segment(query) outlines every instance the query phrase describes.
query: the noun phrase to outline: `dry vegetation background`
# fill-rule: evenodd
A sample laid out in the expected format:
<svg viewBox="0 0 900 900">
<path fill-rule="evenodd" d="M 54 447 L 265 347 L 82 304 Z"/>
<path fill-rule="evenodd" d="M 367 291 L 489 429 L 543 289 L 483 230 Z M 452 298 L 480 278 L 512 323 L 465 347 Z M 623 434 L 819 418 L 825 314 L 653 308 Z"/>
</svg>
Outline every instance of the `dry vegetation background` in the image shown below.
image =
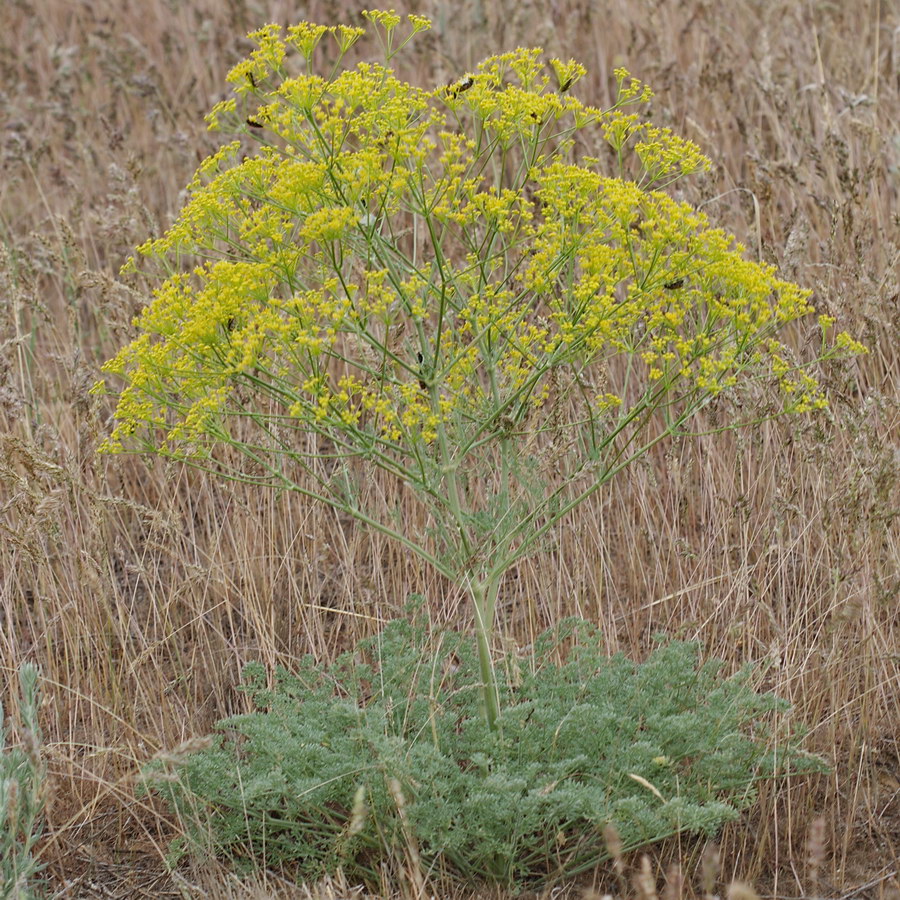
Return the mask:
<svg viewBox="0 0 900 900">
<path fill-rule="evenodd" d="M 699 143 L 715 162 L 712 175 L 683 189 L 719 223 L 815 293 L 816 305 L 869 345 L 871 354 L 832 373 L 832 416 L 770 424 L 738 436 L 670 444 L 568 519 L 554 552 L 519 568 L 504 589 L 503 639 L 521 644 L 562 614 L 579 613 L 600 623 L 613 650 L 641 657 L 656 630 L 698 639 L 733 669 L 752 659 L 769 663 L 765 684 L 789 699 L 810 730 L 809 745 L 834 761 L 834 774 L 764 790 L 759 806 L 722 835 L 722 879 L 752 879 L 764 895 L 797 896 L 809 890 L 807 834 L 822 816 L 824 860 L 818 891 L 825 896 L 897 897 L 900 844 L 900 228 L 900 4 L 894 0 L 546 0 L 430 0 L 403 8 L 431 15 L 436 25 L 401 62 L 402 75 L 423 84 L 447 82 L 490 53 L 536 43 L 590 68 L 579 95 L 597 106 L 609 103 L 612 67 L 622 64 L 654 87 L 653 117 Z M 161 462 L 99 457 L 94 452 L 110 413 L 86 394 L 102 362 L 126 340 L 147 288 L 118 282 L 118 270 L 133 247 L 171 222 L 195 167 L 220 140 L 204 131 L 203 114 L 223 95 L 225 71 L 251 48 L 242 35 L 266 21 L 357 22 L 359 8 L 345 1 L 296 4 L 258 0 L 0 0 L 0 690 L 8 709 L 10 681 L 20 660 L 34 659 L 46 677 L 43 721 L 52 786 L 43 851 L 54 888 L 70 896 L 242 896 L 224 873 L 188 871 L 176 885 L 160 862 L 172 829 L 160 812 L 132 794 L 136 768 L 156 753 L 209 730 L 215 720 L 241 708 L 233 687 L 246 660 L 287 663 L 310 650 L 325 659 L 397 613 L 410 591 L 427 593 L 435 619 L 456 621 L 467 609 L 439 580 L 391 544 L 303 501 L 211 481 Z M 701 848 L 685 841 L 660 851 L 658 864 L 677 856 L 691 879 Z M 795 330 L 798 351 L 816 338 L 812 325 Z"/>
</svg>

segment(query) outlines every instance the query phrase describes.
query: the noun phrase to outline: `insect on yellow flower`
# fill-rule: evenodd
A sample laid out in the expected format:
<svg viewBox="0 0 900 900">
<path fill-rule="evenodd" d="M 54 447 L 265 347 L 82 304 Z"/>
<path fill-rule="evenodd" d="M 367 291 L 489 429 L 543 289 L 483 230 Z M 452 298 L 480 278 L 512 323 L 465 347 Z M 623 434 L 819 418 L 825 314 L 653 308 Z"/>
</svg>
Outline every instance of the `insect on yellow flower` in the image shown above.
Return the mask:
<svg viewBox="0 0 900 900">
<path fill-rule="evenodd" d="M 447 86 L 446 92 L 449 98 L 454 99 L 474 86 L 474 76 L 468 72 L 462 79 Z"/>
</svg>

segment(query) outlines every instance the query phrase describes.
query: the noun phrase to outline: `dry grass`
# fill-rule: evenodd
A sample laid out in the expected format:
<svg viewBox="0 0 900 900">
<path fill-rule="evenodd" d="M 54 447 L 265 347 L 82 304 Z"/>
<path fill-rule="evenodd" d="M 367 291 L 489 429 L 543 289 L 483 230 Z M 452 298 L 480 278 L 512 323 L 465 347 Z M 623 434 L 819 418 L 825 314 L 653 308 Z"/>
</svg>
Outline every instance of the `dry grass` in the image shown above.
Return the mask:
<svg viewBox="0 0 900 900">
<path fill-rule="evenodd" d="M 735 668 L 748 660 L 768 660 L 769 685 L 792 701 L 814 748 L 834 760 L 833 775 L 765 791 L 756 810 L 721 836 L 721 880 L 752 880 L 764 894 L 842 896 L 870 881 L 865 897 L 897 896 L 900 843 L 900 226 L 900 9 L 896 0 L 736 0 L 720 5 L 701 0 L 554 0 L 550 3 L 434 0 L 414 7 L 434 17 L 436 28 L 403 64 L 407 78 L 450 81 L 487 53 L 536 43 L 589 65 L 581 95 L 598 105 L 610 101 L 610 69 L 623 64 L 656 88 L 655 119 L 698 141 L 714 160 L 715 172 L 688 195 L 759 254 L 816 291 L 817 306 L 867 342 L 873 352 L 832 376 L 833 418 L 771 424 L 732 438 L 700 439 L 661 450 L 570 518 L 553 553 L 520 567 L 504 589 L 502 615 L 507 638 L 522 642 L 562 614 L 578 613 L 601 623 L 612 649 L 640 656 L 657 629 L 696 638 Z M 325 658 L 396 613 L 411 590 L 428 594 L 437 620 L 466 614 L 448 587 L 395 547 L 304 501 L 215 482 L 158 462 L 97 457 L 94 450 L 108 414 L 86 395 L 100 362 L 124 341 L 143 294 L 116 282 L 116 272 L 133 246 L 171 221 L 195 166 L 216 144 L 201 116 L 221 95 L 225 72 L 248 48 L 241 35 L 263 22 L 296 20 L 293 4 L 260 0 L 3 0 L 0 10 L 0 669 L 1 688 L 22 659 L 36 660 L 48 680 L 44 726 L 54 790 L 43 854 L 55 887 L 67 896 L 297 896 L 275 877 L 243 887 L 217 869 L 163 879 L 161 860 L 171 825 L 132 790 L 136 768 L 155 753 L 203 733 L 242 702 L 232 689 L 244 661 L 287 662 L 310 650 Z M 660 851 L 659 867 L 676 858 L 691 883 L 701 868 L 699 847 L 677 843 Z M 309 0 L 305 17 L 322 22 L 350 21 L 357 11 L 346 3 Z M 331 887 L 321 897 L 350 896 L 345 886 Z"/>
</svg>

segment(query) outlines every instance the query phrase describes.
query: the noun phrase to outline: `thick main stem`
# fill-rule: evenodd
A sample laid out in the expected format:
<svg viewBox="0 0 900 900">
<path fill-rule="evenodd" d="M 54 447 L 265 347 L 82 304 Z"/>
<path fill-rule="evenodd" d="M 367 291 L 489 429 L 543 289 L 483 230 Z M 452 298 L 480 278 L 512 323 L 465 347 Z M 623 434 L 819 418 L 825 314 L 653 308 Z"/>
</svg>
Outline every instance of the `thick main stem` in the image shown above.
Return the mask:
<svg viewBox="0 0 900 900">
<path fill-rule="evenodd" d="M 500 580 L 496 578 L 483 582 L 474 582 L 470 588 L 474 602 L 475 616 L 476 642 L 479 661 L 479 668 L 482 681 L 482 692 L 486 721 L 492 731 L 496 729 L 496 721 L 500 712 L 499 693 L 491 655 L 491 638 L 493 631 L 494 609 Z"/>
</svg>

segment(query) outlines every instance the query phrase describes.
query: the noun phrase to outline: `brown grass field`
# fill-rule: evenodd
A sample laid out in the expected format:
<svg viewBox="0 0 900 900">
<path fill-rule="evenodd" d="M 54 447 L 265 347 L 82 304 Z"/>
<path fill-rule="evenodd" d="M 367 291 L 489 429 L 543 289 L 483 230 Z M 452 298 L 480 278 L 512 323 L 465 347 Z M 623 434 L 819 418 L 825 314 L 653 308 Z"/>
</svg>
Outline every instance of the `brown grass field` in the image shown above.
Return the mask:
<svg viewBox="0 0 900 900">
<path fill-rule="evenodd" d="M 697 639 L 732 670 L 751 660 L 768 663 L 766 685 L 787 699 L 809 731 L 808 747 L 833 761 L 833 773 L 764 788 L 758 806 L 721 834 L 717 894 L 737 878 L 765 897 L 900 898 L 900 1 L 892 0 L 465 0 L 394 4 L 433 17 L 435 27 L 402 58 L 401 75 L 423 85 L 447 83 L 487 55 L 525 44 L 582 60 L 589 69 L 578 95 L 596 106 L 611 102 L 611 69 L 621 64 L 654 87 L 653 118 L 697 142 L 714 161 L 713 172 L 681 189 L 759 256 L 815 292 L 814 303 L 869 346 L 869 355 L 830 371 L 830 414 L 771 423 L 749 432 L 668 445 L 622 476 L 567 520 L 555 551 L 519 567 L 502 594 L 502 638 L 520 643 L 565 613 L 596 620 L 613 650 L 641 658 L 656 631 Z M 342 885 L 295 888 L 275 872 L 242 881 L 213 862 L 167 873 L 162 859 L 174 828 L 163 810 L 134 795 L 135 772 L 155 754 L 207 733 L 217 719 L 242 708 L 234 687 L 244 661 L 289 664 L 308 651 L 327 659 L 398 612 L 411 591 L 427 594 L 435 621 L 465 621 L 467 605 L 434 575 L 395 546 L 308 502 L 214 480 L 161 461 L 96 454 L 112 410 L 87 393 L 102 363 L 133 334 L 131 320 L 148 296 L 144 284 L 119 282 L 118 270 L 133 248 L 171 223 L 195 167 L 222 139 L 206 132 L 203 115 L 225 92 L 224 74 L 250 47 L 243 35 L 265 22 L 357 23 L 359 9 L 348 2 L 242 0 L 0 0 L 0 698 L 14 711 L 14 673 L 22 660 L 34 660 L 46 678 L 42 725 L 51 783 L 41 853 L 51 890 L 61 897 L 343 897 L 357 894 Z M 649 853 L 653 874 L 679 862 L 685 879 L 665 896 L 701 894 L 701 844 L 675 840 Z M 603 872 L 554 896 L 617 892 Z M 817 330 L 802 323 L 791 337 L 800 351 Z"/>
</svg>

